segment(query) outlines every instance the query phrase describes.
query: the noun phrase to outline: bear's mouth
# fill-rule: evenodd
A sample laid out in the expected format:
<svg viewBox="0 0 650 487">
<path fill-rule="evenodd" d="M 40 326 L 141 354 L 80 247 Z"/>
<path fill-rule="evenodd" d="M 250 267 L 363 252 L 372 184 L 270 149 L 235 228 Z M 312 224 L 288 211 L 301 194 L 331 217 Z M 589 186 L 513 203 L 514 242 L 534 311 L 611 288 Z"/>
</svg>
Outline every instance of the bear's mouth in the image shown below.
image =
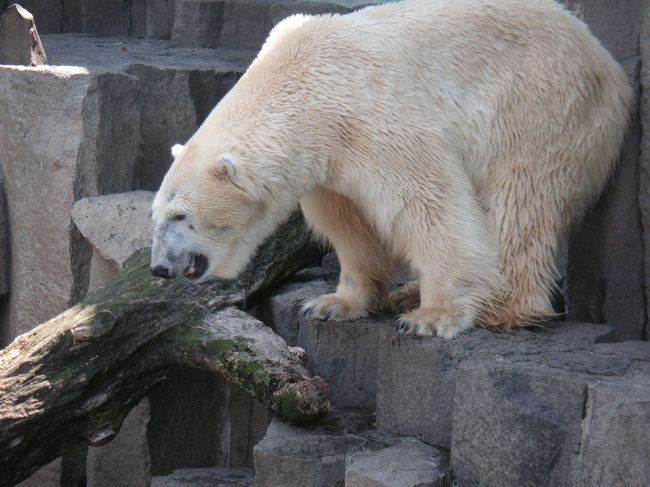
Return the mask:
<svg viewBox="0 0 650 487">
<path fill-rule="evenodd" d="M 198 254 L 190 253 L 190 261 L 188 265 L 183 272 L 183 275 L 190 280 L 194 280 L 198 279 L 203 276 L 208 268 L 208 258 L 202 254 Z"/>
</svg>

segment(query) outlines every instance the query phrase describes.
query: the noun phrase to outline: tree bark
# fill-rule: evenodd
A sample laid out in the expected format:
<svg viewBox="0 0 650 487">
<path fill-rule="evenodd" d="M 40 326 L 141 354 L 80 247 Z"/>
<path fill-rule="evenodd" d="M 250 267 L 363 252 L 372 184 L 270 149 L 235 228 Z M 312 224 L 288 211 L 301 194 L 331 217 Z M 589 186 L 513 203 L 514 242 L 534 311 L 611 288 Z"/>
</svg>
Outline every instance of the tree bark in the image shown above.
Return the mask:
<svg viewBox="0 0 650 487">
<path fill-rule="evenodd" d="M 0 485 L 12 485 L 30 476 L 35 470 L 81 442 L 99 446 L 115 436 L 128 412 L 153 387 L 178 368 L 195 368 L 222 375 L 243 388 L 281 417 L 294 422 L 309 421 L 329 411 L 329 388 L 323 379 L 311 376 L 304 367 L 304 357 L 264 325 L 240 309 L 273 286 L 314 261 L 318 254 L 301 222 L 294 218 L 263 246 L 241 278 L 235 281 L 214 280 L 195 286 L 182 279 L 167 281 L 150 276 L 148 251 L 140 251 L 133 256 L 119 275 L 83 302 L 18 338 L 0 353 Z"/>
</svg>

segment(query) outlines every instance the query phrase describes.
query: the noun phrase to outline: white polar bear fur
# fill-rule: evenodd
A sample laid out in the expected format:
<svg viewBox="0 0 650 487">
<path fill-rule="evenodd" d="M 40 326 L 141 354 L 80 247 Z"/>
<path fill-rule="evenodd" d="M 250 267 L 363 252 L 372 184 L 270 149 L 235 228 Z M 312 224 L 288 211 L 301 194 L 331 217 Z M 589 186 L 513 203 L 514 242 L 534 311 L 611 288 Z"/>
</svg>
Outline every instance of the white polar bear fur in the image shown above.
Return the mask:
<svg viewBox="0 0 650 487">
<path fill-rule="evenodd" d="M 230 255 L 228 263 L 211 262 L 210 273 L 232 277 L 238 273 L 259 244 L 287 217 L 298 202 L 313 229 L 333 244 L 341 263 L 341 279 L 335 294 L 314 298 L 304 310 L 320 319 L 356 319 L 383 304 L 398 267 L 404 263 L 420 279 L 387 298 L 395 305 L 415 309 L 400 317 L 404 331 L 453 337 L 477 323 L 503 327 L 522 325 L 553 315 L 549 296 L 557 276 L 554 260 L 562 233 L 597 197 L 614 168 L 627 125 L 634 94 L 621 68 L 581 22 L 552 0 L 406 0 L 339 16 L 295 16 L 277 25 L 247 73 L 218 105 L 176 158 L 154 202 L 154 220 L 162 222 L 181 193 L 184 210 L 216 218 L 233 211 L 231 199 L 222 200 L 221 191 L 201 186 L 220 154 L 229 154 L 237 168 L 239 181 L 218 180 L 221 185 L 233 184 L 259 206 L 230 223 L 244 242 L 224 244 L 206 235 L 205 226 L 196 229 L 202 248 L 216 255 Z"/>
</svg>

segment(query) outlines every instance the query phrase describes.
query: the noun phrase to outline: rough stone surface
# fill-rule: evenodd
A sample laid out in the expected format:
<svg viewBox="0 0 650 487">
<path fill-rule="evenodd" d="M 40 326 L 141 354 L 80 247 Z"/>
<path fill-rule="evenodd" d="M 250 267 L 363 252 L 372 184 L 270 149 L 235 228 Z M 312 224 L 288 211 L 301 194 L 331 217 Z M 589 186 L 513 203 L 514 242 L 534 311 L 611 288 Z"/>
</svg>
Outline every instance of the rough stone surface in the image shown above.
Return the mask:
<svg viewBox="0 0 650 487">
<path fill-rule="evenodd" d="M 259 318 L 266 324 L 272 327 L 275 332 L 284 338 L 288 345 L 293 346 L 297 345 L 300 323 L 300 310 L 305 301 L 318 295 L 333 292 L 337 286 L 334 282 L 320 279 L 316 279 L 308 282 L 289 283 L 272 292 L 259 309 Z"/>
<path fill-rule="evenodd" d="M 28 479 L 16 485 L 18 487 L 59 487 L 61 484 L 62 459 L 60 458 L 41 468 Z"/>
<path fill-rule="evenodd" d="M 130 34 L 133 36 L 154 38 L 161 39 L 170 39 L 174 20 L 175 0 L 145 0 L 131 4 L 131 27 Z"/>
<path fill-rule="evenodd" d="M 293 280 L 299 282 L 305 282 L 316 279 L 331 280 L 336 283 L 338 280 L 340 272 L 340 266 L 335 252 L 329 252 L 321 258 L 320 266 L 306 268 L 296 273 Z"/>
<path fill-rule="evenodd" d="M 81 32 L 94 34 L 102 36 L 127 36 L 130 32 L 130 0 L 84 0 L 74 4 L 77 8 L 74 18 L 79 23 L 71 26 L 70 30 L 74 32 Z"/>
<path fill-rule="evenodd" d="M 306 350 L 310 370 L 316 375 L 323 377 L 330 386 L 332 404 L 339 407 L 351 407 L 374 408 L 376 400 L 377 378 L 378 344 L 380 328 L 374 320 L 361 320 L 350 322 L 321 321 L 306 317 L 300 317 L 298 345 Z"/>
<path fill-rule="evenodd" d="M 260 403 L 240 388 L 231 384 L 229 394 L 229 419 L 230 445 L 227 464 L 231 467 L 249 467 L 254 465 L 254 446 L 262 440 L 266 434 L 269 425 L 272 419 L 272 414 Z"/>
<path fill-rule="evenodd" d="M 172 40 L 179 45 L 214 48 L 218 47 L 259 49 L 273 26 L 269 14 L 270 2 L 263 0 L 248 0 L 244 1 L 224 0 L 177 0 L 174 24 L 172 32 Z"/>
<path fill-rule="evenodd" d="M 141 96 L 138 101 L 142 118 L 143 158 L 140 164 L 138 186 L 156 191 L 172 161 L 170 149 L 175 143 L 185 143 L 193 134 L 219 100 L 237 81 L 240 74 L 232 71 L 222 71 L 200 72 L 187 70 L 167 69 L 141 65 L 134 65 L 127 71 L 140 79 L 141 86 Z"/>
<path fill-rule="evenodd" d="M 95 448 L 90 447 L 88 451 L 87 466 L 87 477 L 88 485 L 94 487 L 139 487 L 149 485 L 150 458 L 148 446 L 146 439 L 146 432 L 149 420 L 150 402 L 146 397 L 128 414 L 117 436 L 109 443 L 104 446 Z"/>
<path fill-rule="evenodd" d="M 274 420 L 269 427 L 266 436 L 255 448 L 256 487 L 345 487 L 345 456 L 368 444 L 368 440 L 359 434 L 363 429 L 368 419 L 362 416 L 349 419 L 332 419 L 330 423 L 318 428 L 304 429 Z"/>
<path fill-rule="evenodd" d="M 642 426 L 650 419 L 650 380 L 646 372 L 650 369 L 650 343 L 639 341 L 613 344 L 600 344 L 567 349 L 550 347 L 535 354 L 512 354 L 499 360 L 471 359 L 460 365 L 454 399 L 451 451 L 451 467 L 458 485 L 496 485 L 500 486 L 543 485 L 586 487 L 596 485 L 618 485 L 621 481 L 630 486 L 646 486 L 649 474 L 650 431 Z"/>
<path fill-rule="evenodd" d="M 447 454 L 433 447 L 414 439 L 406 439 L 393 446 L 374 451 L 366 451 L 348 456 L 346 460 L 345 487 L 446 487 L 449 476 L 449 467 Z"/>
<path fill-rule="evenodd" d="M 10 240 L 7 210 L 7 202 L 5 197 L 4 186 L 1 173 L 0 176 L 0 299 L 6 296 L 9 292 L 10 253 Z M 0 329 L 0 344 L 1 342 L 2 334 Z"/>
<path fill-rule="evenodd" d="M 9 300 L 9 335 L 14 336 L 62 311 L 82 297 L 88 285 L 90 248 L 73 225 L 70 216 L 74 201 L 95 194 L 130 190 L 133 179 L 133 168 L 139 153 L 140 140 L 138 134 L 139 115 L 135 109 L 137 93 L 134 79 L 123 75 L 108 73 L 89 74 L 84 68 L 44 67 L 33 68 L 5 67 L 0 70 L 0 153 L 0 168 L 4 176 L 6 196 L 8 201 L 12 256 L 11 293 Z"/>
<path fill-rule="evenodd" d="M 110 72 L 126 74 L 136 83 L 138 91 L 137 101 L 135 105 L 141 120 L 137 134 L 143 139 L 135 170 L 134 188 L 156 190 L 172 161 L 170 150 L 172 145 L 186 142 L 225 93 L 233 86 L 255 55 L 253 51 L 239 50 L 221 50 L 190 48 L 174 48 L 169 41 L 150 39 L 119 39 L 99 38 L 77 34 L 44 36 L 51 64 L 84 66 L 92 72 Z"/>
<path fill-rule="evenodd" d="M 62 26 L 63 2 L 60 0 L 22 0 L 15 2 L 12 0 L 7 0 L 7 7 L 14 3 L 18 3 L 32 14 L 36 22 L 38 29 L 41 34 L 55 34 L 61 32 Z"/>
<path fill-rule="evenodd" d="M 47 58 L 36 27 L 32 14 L 19 5 L 13 3 L 4 13 L 0 19 L 0 64 L 33 66 L 47 64 Z"/>
<path fill-rule="evenodd" d="M 230 388 L 225 379 L 194 371 L 185 371 L 167 381 L 150 394 L 151 408 L 151 418 L 148 433 L 148 441 L 151 454 L 151 475 L 167 475 L 180 468 L 224 467 L 228 465 L 230 444 L 229 419 L 229 402 Z"/>
<path fill-rule="evenodd" d="M 586 23 L 592 32 L 617 60 L 624 61 L 634 56 L 638 56 L 639 45 L 638 41 L 641 28 L 641 21 L 645 0 L 627 0 L 624 5 L 606 0 L 561 0 L 575 15 Z"/>
<path fill-rule="evenodd" d="M 128 258 L 136 251 L 142 248 L 151 246 L 152 226 L 150 215 L 151 207 L 155 193 L 146 191 L 135 191 L 123 193 L 84 198 L 74 204 L 72 212 L 73 221 L 83 236 L 87 239 L 103 258 L 120 268 Z"/>
<path fill-rule="evenodd" d="M 379 324 L 380 328 L 378 370 L 377 413 L 378 428 L 382 431 L 400 436 L 414 436 L 433 445 L 449 448 L 452 434 L 452 414 L 456 384 L 459 372 L 459 364 L 468 358 L 485 360 L 486 363 L 498 362 L 511 355 L 538 357 L 544 351 L 586 348 L 611 331 L 610 326 L 575 323 L 557 323 L 550 329 L 533 333 L 525 330 L 509 334 L 479 329 L 451 341 L 437 338 L 400 338 L 395 335 L 394 325 L 387 321 Z"/>
<path fill-rule="evenodd" d="M 640 126 L 638 114 L 634 113 L 618 166 L 609 185 L 600 200 L 573 231 L 569 251 L 568 271 L 569 317 L 576 320 L 614 324 L 611 340 L 640 339 L 647 319 L 646 301 L 644 297 L 645 280 L 643 270 L 644 255 L 643 250 L 644 240 L 639 209 L 639 198 L 645 199 L 643 181 L 639 186 L 639 154 Z M 645 0 L 630 0 L 623 5 L 605 0 L 565 0 L 565 5 L 586 22 L 592 32 L 622 65 L 639 93 L 639 41 Z"/>
<path fill-rule="evenodd" d="M 570 242 L 568 266 L 569 318 L 581 321 L 612 324 L 614 328 L 608 340 L 642 339 L 647 314 L 645 299 L 643 235 L 639 205 L 639 162 L 640 126 L 638 113 L 633 113 L 630 128 L 625 141 L 619 163 L 612 178 L 600 200 L 573 230 Z M 638 61 L 636 57 L 623 64 L 639 93 Z"/>
<path fill-rule="evenodd" d="M 354 10 L 353 6 L 344 5 L 345 2 L 330 2 L 310 1 L 293 1 L 289 2 L 285 1 L 272 4 L 269 10 L 269 14 L 272 24 L 275 25 L 285 18 L 297 14 L 303 14 L 314 15 L 330 13 L 337 14 L 343 14 L 348 13 Z M 380 3 L 376 2 L 369 2 L 364 5 Z"/>
<path fill-rule="evenodd" d="M 204 469 L 180 469 L 167 476 L 152 477 L 150 487 L 254 487 L 255 483 L 254 478 L 254 473 L 251 469 L 239 468 L 235 469 L 217 468 L 208 468 Z"/>
<path fill-rule="evenodd" d="M 641 150 L 639 166 L 639 201 L 642 218 L 644 237 L 644 257 L 645 279 L 646 310 L 650 310 L 650 5 L 646 4 L 643 15 L 643 27 L 640 39 L 641 63 L 641 74 L 642 94 L 640 110 L 640 115 L 642 130 Z M 649 330 L 647 320 L 643 336 L 648 339 Z"/>
</svg>

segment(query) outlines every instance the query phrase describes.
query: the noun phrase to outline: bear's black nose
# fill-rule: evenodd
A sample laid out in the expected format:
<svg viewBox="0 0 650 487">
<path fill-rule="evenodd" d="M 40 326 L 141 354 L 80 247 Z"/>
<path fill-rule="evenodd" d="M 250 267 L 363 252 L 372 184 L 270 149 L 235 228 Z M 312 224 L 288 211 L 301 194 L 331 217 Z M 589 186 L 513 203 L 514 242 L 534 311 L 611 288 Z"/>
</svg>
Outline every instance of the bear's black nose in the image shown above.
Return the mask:
<svg viewBox="0 0 650 487">
<path fill-rule="evenodd" d="M 162 265 L 157 265 L 151 269 L 152 274 L 156 277 L 158 277 L 166 279 L 170 278 L 170 273 L 168 268 Z"/>
</svg>

